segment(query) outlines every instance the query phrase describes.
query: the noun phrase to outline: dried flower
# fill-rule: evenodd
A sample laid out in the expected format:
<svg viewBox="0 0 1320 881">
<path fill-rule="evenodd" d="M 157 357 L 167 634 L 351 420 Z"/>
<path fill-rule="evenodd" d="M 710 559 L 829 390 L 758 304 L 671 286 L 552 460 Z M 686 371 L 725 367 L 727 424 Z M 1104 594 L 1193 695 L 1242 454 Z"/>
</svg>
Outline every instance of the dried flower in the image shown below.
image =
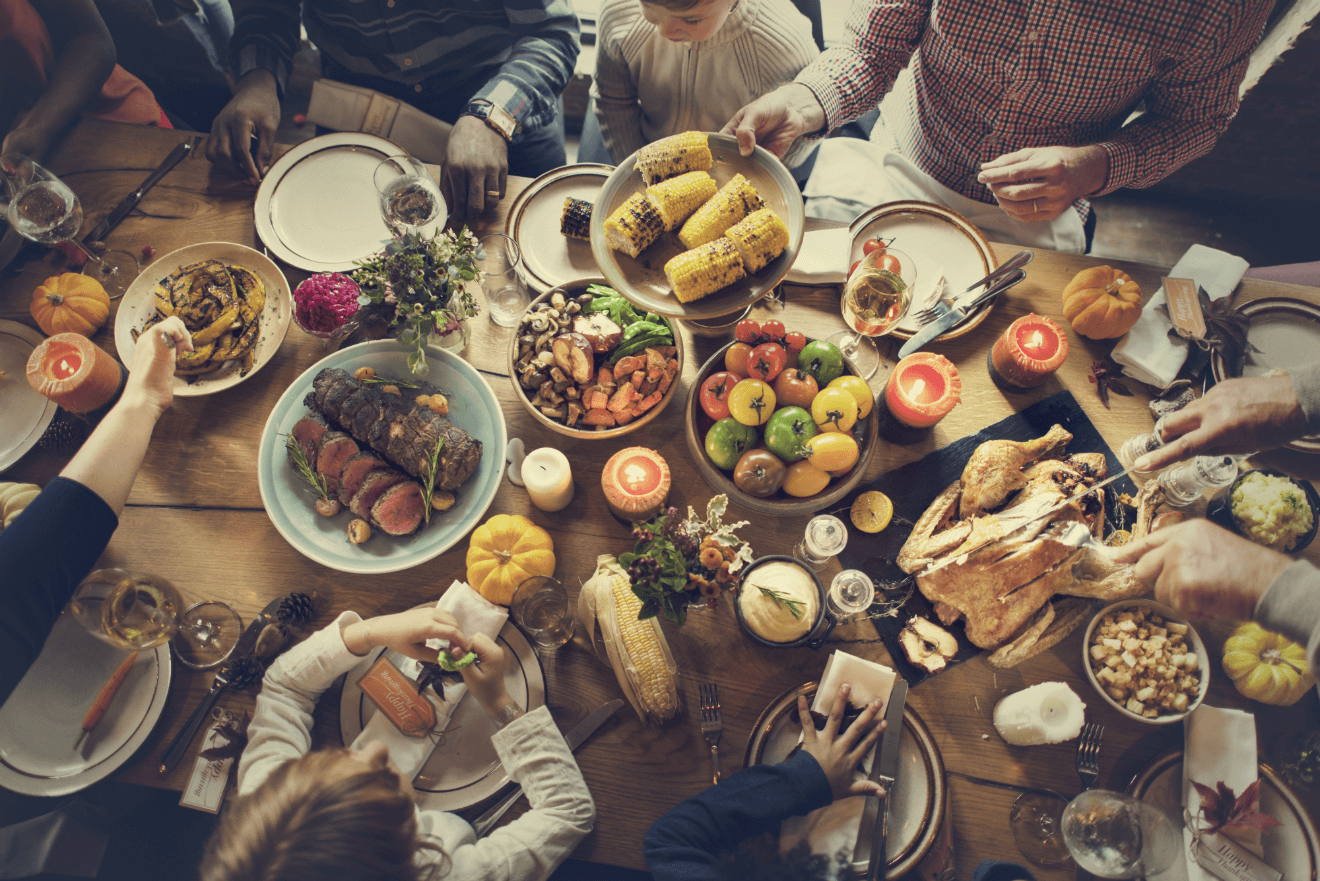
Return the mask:
<svg viewBox="0 0 1320 881">
<path fill-rule="evenodd" d="M 1132 392 L 1121 379 L 1121 368 L 1112 362 L 1108 364 L 1102 361 L 1093 361 L 1089 381 L 1097 386 L 1097 391 L 1101 401 L 1108 410 L 1109 406 L 1109 392 L 1123 396 L 1132 396 Z"/>
<path fill-rule="evenodd" d="M 1222 781 L 1218 782 L 1214 789 L 1192 780 L 1192 784 L 1202 799 L 1198 811 L 1198 816 L 1209 824 L 1197 830 L 1200 834 L 1213 835 L 1224 829 L 1245 828 L 1266 829 L 1282 825 L 1278 820 L 1259 811 L 1260 782 L 1258 778 L 1238 796 Z"/>
</svg>

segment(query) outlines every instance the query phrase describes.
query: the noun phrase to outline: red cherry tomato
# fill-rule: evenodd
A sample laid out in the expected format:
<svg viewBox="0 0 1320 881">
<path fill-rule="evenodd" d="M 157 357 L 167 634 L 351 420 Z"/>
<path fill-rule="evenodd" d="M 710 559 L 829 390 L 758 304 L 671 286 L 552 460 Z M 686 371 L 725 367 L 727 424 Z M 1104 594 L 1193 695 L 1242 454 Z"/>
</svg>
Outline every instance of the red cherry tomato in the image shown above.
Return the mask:
<svg viewBox="0 0 1320 881">
<path fill-rule="evenodd" d="M 703 409 L 710 418 L 717 421 L 729 416 L 728 394 L 740 379 L 733 373 L 722 371 L 711 375 L 702 383 L 699 400 Z"/>
<path fill-rule="evenodd" d="M 787 354 L 784 348 L 776 343 L 765 343 L 754 347 L 749 363 L 749 377 L 762 380 L 768 383 L 773 381 L 783 370 L 787 363 Z"/>
<path fill-rule="evenodd" d="M 735 328 L 735 337 L 737 341 L 755 345 L 762 333 L 762 327 L 757 321 L 748 318 L 739 321 Z"/>
<path fill-rule="evenodd" d="M 848 273 L 849 277 L 856 272 L 857 268 L 862 261 L 860 259 L 853 262 L 850 268 Z"/>
<path fill-rule="evenodd" d="M 786 334 L 786 329 L 783 323 L 777 320 L 770 320 L 761 325 L 761 333 L 767 338 L 766 341 L 780 343 L 784 341 Z"/>
<path fill-rule="evenodd" d="M 725 357 L 725 365 L 727 370 L 741 378 L 749 377 L 749 366 L 753 349 L 751 345 L 740 342 L 735 342 L 727 349 Z"/>
<path fill-rule="evenodd" d="M 800 332 L 790 332 L 785 335 L 785 345 L 788 351 L 791 360 L 796 360 L 797 355 L 807 345 L 807 340 L 804 334 Z"/>
<path fill-rule="evenodd" d="M 863 245 L 863 252 L 864 256 L 869 255 L 876 250 L 883 252 L 885 249 L 885 244 L 876 238 L 872 238 L 865 241 Z"/>
<path fill-rule="evenodd" d="M 808 409 L 819 390 L 816 380 L 809 374 L 795 368 L 789 368 L 780 373 L 774 384 L 778 407 L 795 406 Z"/>
<path fill-rule="evenodd" d="M 884 254 L 880 259 L 879 263 L 879 267 L 897 275 L 901 275 L 901 264 L 897 257 L 889 254 Z"/>
</svg>

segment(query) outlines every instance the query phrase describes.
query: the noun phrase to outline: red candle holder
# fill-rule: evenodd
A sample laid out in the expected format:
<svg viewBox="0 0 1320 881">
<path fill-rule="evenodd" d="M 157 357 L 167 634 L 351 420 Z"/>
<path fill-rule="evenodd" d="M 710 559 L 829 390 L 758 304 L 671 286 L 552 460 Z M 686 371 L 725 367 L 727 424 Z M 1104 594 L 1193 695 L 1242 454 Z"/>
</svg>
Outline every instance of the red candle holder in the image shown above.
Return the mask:
<svg viewBox="0 0 1320 881">
<path fill-rule="evenodd" d="M 1030 389 L 1041 385 L 1054 372 L 1059 369 L 1067 358 L 1069 346 L 1066 333 L 1050 318 L 1030 313 L 1014 321 L 993 346 L 988 359 L 988 365 L 992 376 L 1001 386 L 1005 385 L 1016 389 Z"/>
<path fill-rule="evenodd" d="M 78 333 L 62 333 L 52 336 L 37 346 L 30 357 L 26 367 L 27 380 L 34 389 L 69 412 L 80 414 L 90 413 L 106 404 L 118 394 L 123 377 L 119 363 L 108 353 Z"/>
<path fill-rule="evenodd" d="M 956 367 L 943 356 L 928 352 L 917 352 L 905 358 L 896 365 L 885 386 L 884 399 L 890 414 L 901 423 L 911 428 L 926 428 L 934 425 L 947 415 L 961 399 L 961 381 Z"/>
</svg>

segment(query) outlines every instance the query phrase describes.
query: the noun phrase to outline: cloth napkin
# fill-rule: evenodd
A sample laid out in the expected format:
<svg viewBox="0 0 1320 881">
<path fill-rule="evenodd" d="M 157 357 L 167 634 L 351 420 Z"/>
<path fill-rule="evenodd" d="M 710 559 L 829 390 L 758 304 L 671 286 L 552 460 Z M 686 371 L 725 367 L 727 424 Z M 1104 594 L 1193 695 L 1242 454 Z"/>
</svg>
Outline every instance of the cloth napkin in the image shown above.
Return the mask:
<svg viewBox="0 0 1320 881">
<path fill-rule="evenodd" d="M 851 234 L 847 228 L 834 228 L 809 231 L 804 234 L 802 245 L 796 260 L 786 276 L 787 282 L 807 285 L 841 284 L 846 280 L 852 240 Z"/>
<path fill-rule="evenodd" d="M 1165 292 L 1162 286 L 1145 305 L 1137 323 L 1115 346 L 1111 355 L 1127 376 L 1161 389 L 1167 388 L 1176 378 L 1188 355 L 1189 341 L 1170 334 L 1173 324 L 1168 315 Z M 1218 300 L 1232 293 L 1250 265 L 1242 258 L 1195 243 L 1168 273 L 1169 278 L 1188 278 L 1205 290 L 1211 300 Z"/>
<path fill-rule="evenodd" d="M 1239 795 L 1258 778 L 1255 719 L 1251 714 L 1240 710 L 1215 708 L 1203 704 L 1185 719 L 1185 740 L 1183 774 L 1183 803 L 1192 817 L 1196 817 L 1201 800 L 1191 781 L 1213 788 L 1221 781 Z M 1228 833 L 1233 841 L 1257 856 L 1262 856 L 1260 832 L 1254 829 L 1235 829 Z M 1217 877 L 1191 860 L 1186 859 L 1187 881 L 1217 881 Z M 1192 836 L 1191 829 L 1183 829 L 1186 846 L 1190 847 Z"/>
<path fill-rule="evenodd" d="M 470 637 L 483 633 L 494 640 L 503 627 L 508 615 L 507 609 L 491 603 L 465 583 L 455 580 L 437 603 L 435 607 L 452 615 L 463 632 Z M 369 742 L 378 741 L 385 744 L 392 760 L 401 773 L 412 779 L 422 768 L 436 744 L 430 737 L 415 738 L 404 735 L 382 712 L 376 712 L 351 746 L 356 749 Z M 435 710 L 436 722 L 435 731 L 445 731 L 451 717 L 466 694 L 466 687 L 462 683 L 445 685 L 445 701 L 439 701 L 428 688 L 426 696 Z M 420 671 L 420 663 L 406 657 L 398 665 L 404 675 L 416 679 Z M 447 646 L 443 640 L 427 640 L 427 645 L 438 650 Z"/>
</svg>

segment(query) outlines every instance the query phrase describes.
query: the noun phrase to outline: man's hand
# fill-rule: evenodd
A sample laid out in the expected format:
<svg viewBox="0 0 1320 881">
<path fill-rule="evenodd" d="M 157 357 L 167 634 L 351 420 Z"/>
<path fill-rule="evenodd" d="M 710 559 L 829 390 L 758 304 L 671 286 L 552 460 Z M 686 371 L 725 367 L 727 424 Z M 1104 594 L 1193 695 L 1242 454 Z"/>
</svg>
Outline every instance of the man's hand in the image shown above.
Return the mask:
<svg viewBox="0 0 1320 881">
<path fill-rule="evenodd" d="M 1228 380 L 1218 384 L 1204 396 L 1166 418 L 1161 428 L 1166 445 L 1138 459 L 1135 464 L 1136 470 L 1148 472 L 1196 455 L 1245 454 L 1282 445 L 1305 434 L 1305 418 L 1289 376 L 1263 376 Z"/>
<path fill-rule="evenodd" d="M 1057 147 L 1029 148 L 1009 153 L 983 164 L 977 181 L 989 186 L 1001 208 L 1012 217 L 1023 222 L 1048 221 L 1060 216 L 1077 199 L 1091 194 L 1103 188 L 1108 177 L 1109 165 L 1108 154 L 1102 147 L 1091 145 L 1083 147 Z"/>
<path fill-rule="evenodd" d="M 1241 621 L 1250 620 L 1260 598 L 1278 576 L 1293 561 L 1285 555 L 1235 535 L 1203 519 L 1197 519 L 1151 533 L 1145 537 L 1117 548 L 1111 553 L 1115 562 L 1134 563 L 1137 577 L 1155 590 L 1156 598 L 1193 618 L 1219 617 Z"/>
<path fill-rule="evenodd" d="M 867 779 L 855 780 L 857 766 L 875 744 L 888 725 L 883 719 L 877 720 L 882 705 L 879 699 L 872 700 L 859 717 L 840 735 L 839 731 L 851 686 L 843 684 L 839 688 L 831 707 L 824 730 L 818 733 L 811 719 L 805 697 L 798 697 L 798 711 L 804 735 L 803 750 L 814 756 L 828 778 L 835 799 L 856 795 L 879 794 L 882 790 L 878 783 Z"/>
<path fill-rule="evenodd" d="M 788 83 L 741 108 L 721 130 L 721 134 L 736 136 L 742 156 L 750 156 L 757 144 L 781 158 L 797 138 L 803 134 L 817 131 L 825 126 L 825 112 L 819 101 L 809 88 L 799 83 Z"/>
<path fill-rule="evenodd" d="M 209 160 L 247 178 L 252 185 L 257 185 L 269 166 L 273 151 L 275 133 L 280 119 L 280 109 L 275 78 L 269 71 L 259 69 L 251 71 L 243 77 L 234 96 L 216 117 L 206 147 L 206 155 Z M 253 133 L 257 136 L 257 160 L 254 164 L 249 144 Z"/>
<path fill-rule="evenodd" d="M 442 185 L 449 204 L 451 219 L 460 223 L 469 217 L 474 217 L 497 205 L 506 190 L 508 167 L 508 145 L 502 136 L 480 119 L 472 116 L 462 116 L 455 124 L 448 140 L 447 156 L 443 172 Z"/>
<path fill-rule="evenodd" d="M 0 154 L 7 153 L 13 153 L 25 156 L 38 163 L 43 162 L 53 139 L 53 134 L 35 127 L 26 127 L 20 121 L 4 138 L 0 146 Z"/>
</svg>

